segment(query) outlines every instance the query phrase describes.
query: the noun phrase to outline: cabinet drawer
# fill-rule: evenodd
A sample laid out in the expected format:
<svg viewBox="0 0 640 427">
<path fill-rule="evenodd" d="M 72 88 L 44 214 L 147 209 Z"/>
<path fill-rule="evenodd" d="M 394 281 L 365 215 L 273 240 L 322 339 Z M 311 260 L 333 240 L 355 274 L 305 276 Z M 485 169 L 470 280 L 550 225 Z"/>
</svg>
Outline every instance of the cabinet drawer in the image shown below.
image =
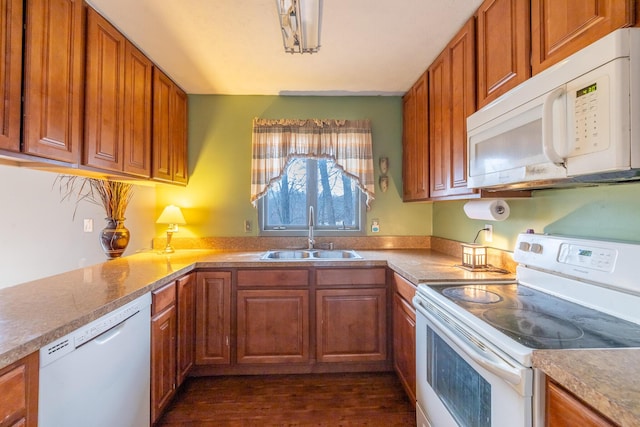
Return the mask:
<svg viewBox="0 0 640 427">
<path fill-rule="evenodd" d="M 333 286 L 356 285 L 386 285 L 386 270 L 383 268 L 346 268 L 344 269 L 319 269 L 316 273 L 316 282 L 318 286 Z"/>
<path fill-rule="evenodd" d="M 309 274 L 307 269 L 259 269 L 257 270 L 239 270 L 237 274 L 237 282 L 239 287 L 257 287 L 267 286 L 271 287 L 306 286 L 309 284 Z"/>
<path fill-rule="evenodd" d="M 412 303 L 412 300 L 415 295 L 417 287 L 406 279 L 394 272 L 393 279 L 394 292 L 398 293 L 402 298 L 410 304 Z"/>
<path fill-rule="evenodd" d="M 152 292 L 152 315 L 158 314 L 164 310 L 168 307 L 175 304 L 176 298 L 176 287 L 175 283 L 172 283 Z"/>
</svg>

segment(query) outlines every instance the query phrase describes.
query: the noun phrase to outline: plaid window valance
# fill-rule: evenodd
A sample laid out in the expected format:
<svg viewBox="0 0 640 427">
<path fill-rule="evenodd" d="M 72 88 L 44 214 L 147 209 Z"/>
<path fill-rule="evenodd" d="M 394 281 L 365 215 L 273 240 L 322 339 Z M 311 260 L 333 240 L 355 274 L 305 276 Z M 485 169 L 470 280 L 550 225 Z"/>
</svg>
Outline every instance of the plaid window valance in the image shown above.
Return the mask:
<svg viewBox="0 0 640 427">
<path fill-rule="evenodd" d="M 255 207 L 260 198 L 266 194 L 270 186 L 280 179 L 289 162 L 296 158 L 330 158 L 348 176 L 353 179 L 366 196 L 367 207 L 374 198 L 374 180 L 372 150 L 371 125 L 369 120 L 327 120 L 311 119 L 305 120 L 285 119 L 273 120 L 256 118 L 253 122 L 251 201 Z"/>
</svg>

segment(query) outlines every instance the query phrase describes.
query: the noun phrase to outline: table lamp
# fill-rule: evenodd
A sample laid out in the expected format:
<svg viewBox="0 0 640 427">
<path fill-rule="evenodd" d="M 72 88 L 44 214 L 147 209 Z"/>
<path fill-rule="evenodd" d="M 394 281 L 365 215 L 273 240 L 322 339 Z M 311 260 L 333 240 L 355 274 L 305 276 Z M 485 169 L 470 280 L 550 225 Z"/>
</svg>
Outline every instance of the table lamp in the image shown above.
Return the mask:
<svg viewBox="0 0 640 427">
<path fill-rule="evenodd" d="M 173 233 L 178 232 L 178 225 L 182 225 L 186 224 L 184 217 L 179 207 L 174 205 L 170 205 L 165 207 L 159 218 L 157 219 L 156 223 L 161 224 L 168 224 L 166 246 L 163 253 L 172 253 L 176 250 L 171 246 L 171 241 Z"/>
</svg>

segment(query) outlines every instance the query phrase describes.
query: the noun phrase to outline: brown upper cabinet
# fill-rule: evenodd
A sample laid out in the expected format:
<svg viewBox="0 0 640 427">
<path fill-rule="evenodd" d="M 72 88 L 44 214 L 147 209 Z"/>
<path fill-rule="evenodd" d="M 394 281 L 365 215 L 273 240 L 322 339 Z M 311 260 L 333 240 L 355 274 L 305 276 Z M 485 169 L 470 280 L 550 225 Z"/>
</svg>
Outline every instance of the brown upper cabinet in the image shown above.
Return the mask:
<svg viewBox="0 0 640 427">
<path fill-rule="evenodd" d="M 538 73 L 595 41 L 614 30 L 623 27 L 635 25 L 636 0 L 531 0 L 531 29 L 532 37 L 531 41 L 532 49 L 531 65 L 534 74 Z"/>
<path fill-rule="evenodd" d="M 426 71 L 416 82 L 403 98 L 403 166 L 402 170 L 403 176 L 403 202 L 425 200 L 429 197 L 428 140 L 428 75 Z"/>
<path fill-rule="evenodd" d="M 467 153 L 466 118 L 476 110 L 475 72 L 475 40 L 474 21 L 472 17 L 445 48 L 428 69 L 429 77 L 429 159 L 430 185 L 429 198 L 436 199 L 443 197 L 450 198 L 475 194 L 475 190 L 467 188 Z"/>
<path fill-rule="evenodd" d="M 22 0 L 0 0 L 0 136 L 0 149 L 19 152 L 20 148 L 21 95 L 22 73 L 22 39 L 23 5 Z"/>
<path fill-rule="evenodd" d="M 120 172 L 149 178 L 151 169 L 151 128 L 152 62 L 129 42 L 120 32 L 94 10 L 89 8 L 87 18 L 86 96 L 85 101 L 85 138 L 83 164 L 105 170 Z"/>
<path fill-rule="evenodd" d="M 477 80 L 478 88 L 477 105 L 479 109 L 529 78 L 531 74 L 530 61 L 530 0 L 485 0 L 477 11 L 477 53 L 478 61 Z M 577 0 L 573 3 L 578 3 L 582 0 Z"/>
<path fill-rule="evenodd" d="M 152 178 L 160 181 L 186 184 L 188 179 L 187 162 L 187 96 L 171 79 L 158 68 L 154 68 L 153 79 L 153 110 L 152 165 Z"/>
<path fill-rule="evenodd" d="M 73 164 L 79 163 L 83 128 L 85 18 L 85 6 L 82 0 L 26 0 L 26 18 L 24 72 L 24 120 L 23 151 L 29 154 Z"/>
</svg>

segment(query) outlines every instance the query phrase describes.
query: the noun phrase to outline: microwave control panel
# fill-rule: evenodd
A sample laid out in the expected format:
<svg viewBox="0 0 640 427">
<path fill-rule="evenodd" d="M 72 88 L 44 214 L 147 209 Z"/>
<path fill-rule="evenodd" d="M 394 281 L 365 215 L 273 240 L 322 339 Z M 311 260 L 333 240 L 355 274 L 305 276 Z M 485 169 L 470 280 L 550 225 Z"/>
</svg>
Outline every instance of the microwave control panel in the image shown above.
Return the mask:
<svg viewBox="0 0 640 427">
<path fill-rule="evenodd" d="M 608 106 L 609 90 L 609 79 L 606 74 L 598 78 L 588 81 L 577 87 L 573 85 L 568 85 L 568 102 L 572 103 L 569 110 L 573 117 L 573 148 L 570 156 L 577 156 L 597 152 L 607 149 L 609 145 L 609 110 Z"/>
</svg>

